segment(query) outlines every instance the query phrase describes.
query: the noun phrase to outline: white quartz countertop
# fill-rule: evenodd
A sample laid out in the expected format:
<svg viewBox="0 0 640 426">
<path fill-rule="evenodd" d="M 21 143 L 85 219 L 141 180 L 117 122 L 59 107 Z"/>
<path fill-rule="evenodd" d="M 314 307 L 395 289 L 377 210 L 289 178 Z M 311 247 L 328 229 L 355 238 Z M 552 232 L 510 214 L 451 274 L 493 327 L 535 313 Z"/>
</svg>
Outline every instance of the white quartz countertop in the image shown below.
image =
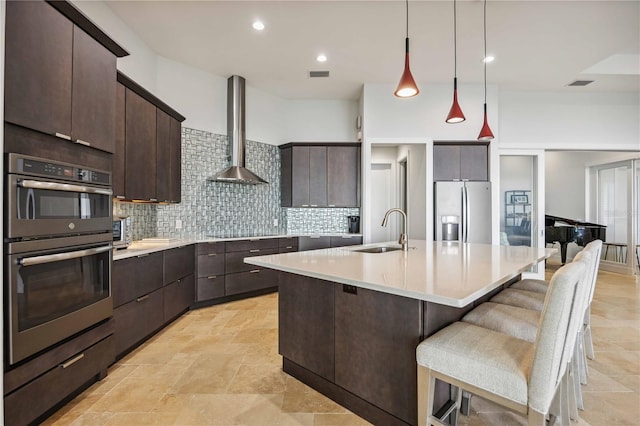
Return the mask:
<svg viewBox="0 0 640 426">
<path fill-rule="evenodd" d="M 113 256 L 113 260 L 117 260 L 144 255 L 169 249 L 180 247 L 191 244 L 224 241 L 249 240 L 280 238 L 302 237 L 307 236 L 314 237 L 318 236 L 339 237 L 349 238 L 350 237 L 361 237 L 363 234 L 350 234 L 329 233 L 325 234 L 287 234 L 275 235 L 253 236 L 227 237 L 180 238 L 166 238 L 166 241 L 146 242 L 142 240 L 134 241 L 128 248 L 124 249 L 115 250 Z"/>
<path fill-rule="evenodd" d="M 400 250 L 382 253 L 364 253 L 355 251 L 363 248 L 390 245 L 397 246 L 397 243 L 372 244 L 245 258 L 246 263 L 278 270 L 412 298 L 457 307 L 464 307 L 553 254 L 555 249 L 449 242 L 433 242 L 409 240 L 410 251 L 404 252 Z"/>
</svg>

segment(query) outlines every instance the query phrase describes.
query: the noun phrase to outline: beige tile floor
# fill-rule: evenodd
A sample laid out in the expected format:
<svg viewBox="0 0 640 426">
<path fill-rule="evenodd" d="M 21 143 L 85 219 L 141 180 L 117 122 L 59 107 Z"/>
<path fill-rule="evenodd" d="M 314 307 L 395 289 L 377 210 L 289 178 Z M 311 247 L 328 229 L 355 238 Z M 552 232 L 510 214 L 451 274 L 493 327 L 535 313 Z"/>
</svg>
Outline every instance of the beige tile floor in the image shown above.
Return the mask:
<svg viewBox="0 0 640 426">
<path fill-rule="evenodd" d="M 278 354 L 277 329 L 277 293 L 189 312 L 110 368 L 108 377 L 94 385 L 51 416 L 44 424 L 51 425 L 237 425 L 368 425 L 365 421 L 281 371 L 281 358 Z M 640 279 L 601 271 L 592 308 L 592 319 L 596 359 L 590 362 L 589 384 L 583 388 L 586 410 L 581 412 L 580 425 L 640 425 Z M 474 396 L 472 416 L 461 418 L 462 425 L 524 425 L 524 418 Z M 552 266 L 547 269 L 548 276 L 556 268 Z"/>
</svg>

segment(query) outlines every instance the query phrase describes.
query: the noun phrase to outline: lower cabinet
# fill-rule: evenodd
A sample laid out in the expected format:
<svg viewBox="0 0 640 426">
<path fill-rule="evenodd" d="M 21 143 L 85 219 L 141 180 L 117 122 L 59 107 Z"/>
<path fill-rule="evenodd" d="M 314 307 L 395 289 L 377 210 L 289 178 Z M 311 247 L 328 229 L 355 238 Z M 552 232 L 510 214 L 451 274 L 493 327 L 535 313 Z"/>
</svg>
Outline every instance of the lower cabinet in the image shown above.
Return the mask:
<svg viewBox="0 0 640 426">
<path fill-rule="evenodd" d="M 161 288 L 150 293 L 135 299 L 115 309 L 113 316 L 115 323 L 115 330 L 114 334 L 115 338 L 116 353 L 119 357 L 134 347 L 141 341 L 158 329 L 164 324 L 164 314 L 163 297 L 164 289 Z"/>
<path fill-rule="evenodd" d="M 234 295 L 278 286 L 278 271 L 264 268 L 257 268 L 246 272 L 235 273 L 226 275 L 225 278 L 225 296 Z"/>
<path fill-rule="evenodd" d="M 113 322 L 109 320 L 19 366 L 4 373 L 4 425 L 21 425 L 34 423 L 51 409 L 85 386 L 106 376 L 108 367 L 115 362 L 115 348 L 113 332 Z"/>
<path fill-rule="evenodd" d="M 345 235 L 341 236 L 331 236 L 330 241 L 331 247 L 339 247 L 357 245 L 361 245 L 363 240 L 362 236 Z"/>
<path fill-rule="evenodd" d="M 362 244 L 362 236 L 358 235 L 327 236 L 317 236 L 303 236 L 299 237 L 299 251 L 303 251 L 327 248 L 341 247 L 345 246 L 358 245 Z"/>
<path fill-rule="evenodd" d="M 164 323 L 172 320 L 187 310 L 194 301 L 195 284 L 194 275 L 191 274 L 183 278 L 177 280 L 163 287 L 164 295 Z"/>
</svg>

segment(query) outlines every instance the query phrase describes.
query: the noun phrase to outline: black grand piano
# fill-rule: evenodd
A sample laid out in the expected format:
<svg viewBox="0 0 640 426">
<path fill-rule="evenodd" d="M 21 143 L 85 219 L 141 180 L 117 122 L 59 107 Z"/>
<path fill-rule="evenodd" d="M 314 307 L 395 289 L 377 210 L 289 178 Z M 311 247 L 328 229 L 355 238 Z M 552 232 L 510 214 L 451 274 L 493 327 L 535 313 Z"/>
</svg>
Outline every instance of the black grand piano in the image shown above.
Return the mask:
<svg viewBox="0 0 640 426">
<path fill-rule="evenodd" d="M 606 226 L 587 222 L 582 222 L 566 218 L 549 215 L 545 215 L 545 239 L 546 243 L 553 243 L 558 242 L 561 247 L 561 258 L 562 264 L 566 264 L 567 248 L 568 243 L 573 242 L 583 247 L 593 240 L 599 239 L 605 242 L 606 234 Z"/>
</svg>

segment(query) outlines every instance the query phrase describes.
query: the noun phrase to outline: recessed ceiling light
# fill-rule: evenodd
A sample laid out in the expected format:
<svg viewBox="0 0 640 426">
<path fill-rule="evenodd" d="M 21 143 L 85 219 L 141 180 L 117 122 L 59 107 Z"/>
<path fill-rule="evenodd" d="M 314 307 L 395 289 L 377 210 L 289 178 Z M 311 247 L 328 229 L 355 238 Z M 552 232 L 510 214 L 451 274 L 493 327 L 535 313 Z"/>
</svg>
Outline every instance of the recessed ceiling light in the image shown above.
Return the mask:
<svg viewBox="0 0 640 426">
<path fill-rule="evenodd" d="M 265 26 L 261 21 L 255 20 L 252 25 L 254 29 L 260 31 L 264 30 Z"/>
<path fill-rule="evenodd" d="M 483 59 L 483 62 L 488 63 L 492 62 L 496 59 L 495 58 L 494 56 L 489 55 L 487 56 Z"/>
<path fill-rule="evenodd" d="M 320 62 L 326 62 L 327 60 L 327 59 L 326 55 L 322 54 L 319 54 L 316 58 L 317 61 Z"/>
</svg>

